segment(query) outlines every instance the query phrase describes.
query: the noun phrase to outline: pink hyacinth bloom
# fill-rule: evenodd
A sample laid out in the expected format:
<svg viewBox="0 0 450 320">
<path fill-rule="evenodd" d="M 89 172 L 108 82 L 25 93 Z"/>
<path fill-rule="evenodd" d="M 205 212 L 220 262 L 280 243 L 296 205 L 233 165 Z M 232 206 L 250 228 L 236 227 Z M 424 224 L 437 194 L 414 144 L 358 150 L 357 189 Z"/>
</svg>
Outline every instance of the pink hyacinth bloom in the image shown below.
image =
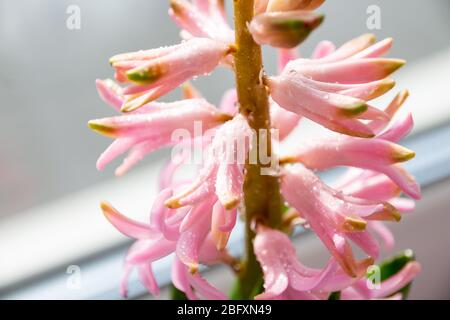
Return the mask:
<svg viewBox="0 0 450 320">
<path fill-rule="evenodd" d="M 317 8 L 323 4 L 325 0 L 269 0 L 267 4 L 267 11 L 282 11 L 303 10 L 313 10 Z"/>
<path fill-rule="evenodd" d="M 311 32 L 319 26 L 323 20 L 323 15 L 312 12 L 304 11 L 288 11 L 286 12 L 269 12 L 258 15 L 250 22 L 249 29 L 255 42 L 261 45 L 265 44 L 280 48 L 293 48 L 305 40 Z"/>
<path fill-rule="evenodd" d="M 228 25 L 223 5 L 223 1 L 217 0 L 201 1 L 175 0 L 170 0 L 170 7 L 169 14 L 172 18 L 182 30 L 182 35 L 186 40 L 195 37 L 204 38 L 208 38 L 224 42 L 230 44 L 234 43 L 234 32 Z"/>
<path fill-rule="evenodd" d="M 176 208 L 196 203 L 211 196 L 216 197 L 226 209 L 231 209 L 237 206 L 242 198 L 243 172 L 243 167 L 253 139 L 253 133 L 246 120 L 242 115 L 237 115 L 232 120 L 227 122 L 218 129 L 210 146 L 204 166 L 195 181 L 182 192 L 169 199 L 166 203 L 170 208 Z"/>
<path fill-rule="evenodd" d="M 335 49 L 335 45 L 332 42 L 328 41 L 325 40 L 318 43 L 313 52 L 311 56 L 312 59 L 319 59 L 323 58 L 328 55 L 334 52 L 336 48 Z"/>
<path fill-rule="evenodd" d="M 401 293 L 399 297 L 393 296 L 395 294 L 413 280 L 421 270 L 420 264 L 414 261 L 405 265 L 399 272 L 383 281 L 380 284 L 380 288 L 369 289 L 365 279 L 360 279 L 353 285 L 345 289 L 341 293 L 341 300 L 358 300 L 381 299 L 385 299 L 390 297 L 399 298 L 401 299 Z"/>
<path fill-rule="evenodd" d="M 169 15 L 181 29 L 182 42 L 177 45 L 116 55 L 109 60 L 115 71 L 115 80 L 96 80 L 99 96 L 116 111 L 127 114 L 89 121 L 89 126 L 94 130 L 115 140 L 98 159 L 97 166 L 100 170 L 118 156 L 128 153 L 115 175 L 122 175 L 148 154 L 158 149 L 171 146 L 187 147 L 173 156 L 160 172 L 158 192 L 147 221 L 141 222 L 128 218 L 107 203 L 100 205 L 105 217 L 122 234 L 135 240 L 127 252 L 120 292 L 126 297 L 128 279 L 132 271 L 137 271 L 141 282 L 149 292 L 155 295 L 159 293 L 158 281 L 153 272 L 154 262 L 173 255 L 171 280 L 174 286 L 185 293 L 189 299 L 227 299 L 226 295 L 205 280 L 199 270 L 220 263 L 230 266 L 236 273 L 243 267 L 256 272 L 252 265 L 243 265 L 226 250 L 240 213 L 246 218 L 246 230 L 250 246 L 246 247 L 252 262 L 256 257 L 263 271 L 264 289 L 255 299 L 329 299 L 332 292 L 341 291 L 341 299 L 402 299 L 399 289 L 411 281 L 420 270 L 419 263 L 411 262 L 398 273 L 382 282 L 380 290 L 368 290 L 365 271 L 380 255 L 380 241 L 388 250 L 394 246 L 394 237 L 383 222 L 398 221 L 415 207 L 414 201 L 403 197 L 402 193 L 416 199 L 420 198 L 420 186 L 400 164 L 414 157 L 414 152 L 397 143 L 411 131 L 414 124 L 411 113 L 396 115 L 408 96 L 406 89 L 400 92 L 386 108 L 380 110 L 369 102 L 390 90 L 396 83 L 388 77 L 405 62 L 382 57 L 390 50 L 393 40 L 389 38 L 376 43 L 374 35 L 363 35 L 336 48 L 331 41 L 320 41 L 309 59 L 301 57 L 294 48 L 322 22 L 323 16 L 314 12 L 325 0 L 254 0 L 254 13 L 245 1 L 235 3 L 238 35 L 228 24 L 223 0 L 170 0 Z M 323 269 L 308 268 L 297 259 L 295 248 L 288 235 L 298 223 L 312 230 L 331 254 Z M 219 65 L 227 67 L 236 74 L 237 88 L 226 91 L 216 109 L 188 80 L 211 73 Z M 292 133 L 303 117 L 333 131 L 329 136 L 299 142 L 293 153 L 281 154 L 282 141 Z M 254 127 L 270 128 L 272 141 L 271 156 L 280 161 L 266 178 L 256 179 L 253 174 L 247 175 L 247 165 L 261 159 L 264 145 Z M 278 74 L 266 77 L 259 55 L 254 42 L 278 47 Z M 182 179 L 181 168 L 191 160 L 192 147 L 203 150 L 198 173 L 191 179 Z M 315 174 L 315 170 L 327 170 L 336 167 L 350 167 L 339 180 L 329 187 Z M 268 195 L 269 203 L 261 202 L 261 211 L 246 207 L 253 197 L 250 190 Z M 168 103 L 155 101 L 180 86 L 184 100 Z M 260 105 L 252 93 L 258 93 L 266 102 Z M 280 210 L 278 199 L 284 200 L 287 212 Z M 367 256 L 361 259 L 354 254 L 354 247 Z M 250 57 L 258 66 L 252 71 L 241 66 L 252 67 Z M 246 90 L 254 97 L 255 101 L 245 100 Z"/>
<path fill-rule="evenodd" d="M 174 46 L 117 55 L 110 59 L 110 63 L 116 69 L 116 79 L 120 82 L 127 83 L 131 83 L 132 85 L 124 89 L 125 100 L 121 108 L 122 111 L 127 112 L 133 111 L 171 91 L 186 81 L 196 76 L 207 74 L 214 70 L 219 63 L 233 50 L 229 45 L 219 41 L 205 38 L 194 38 Z"/>
<path fill-rule="evenodd" d="M 382 95 L 394 86 L 394 81 L 387 79 L 389 75 L 404 64 L 403 60 L 378 58 L 390 48 L 393 40 L 387 39 L 375 44 L 373 35 L 364 35 L 345 44 L 333 52 L 322 54 L 320 59 L 297 59 L 288 63 L 280 76 L 266 78 L 271 91 L 271 96 L 281 107 L 304 116 L 334 131 L 361 137 L 371 137 L 375 135 L 372 128 L 359 120 L 376 120 L 387 124 L 390 117 L 386 113 L 371 106 L 367 102 Z"/>
<path fill-rule="evenodd" d="M 179 259 L 175 258 L 172 268 L 172 281 L 174 286 L 179 290 L 185 293 L 189 300 L 198 300 L 200 294 L 204 299 L 215 300 L 226 300 L 227 298 L 225 294 L 221 292 L 210 284 L 197 273 L 192 274 L 186 266 Z"/>
<path fill-rule="evenodd" d="M 295 154 L 287 157 L 284 161 L 291 162 L 299 162 L 312 169 L 323 170 L 339 166 L 346 166 L 360 168 L 382 173 L 387 176 L 399 186 L 403 192 L 413 198 L 420 199 L 420 188 L 418 184 L 415 180 L 408 172 L 398 165 L 398 163 L 404 162 L 414 157 L 415 153 L 408 149 L 392 142 L 381 138 L 367 139 L 352 137 L 328 137 L 303 144 Z M 383 192 L 384 188 L 379 191 Z"/>
<path fill-rule="evenodd" d="M 203 99 L 190 99 L 171 103 L 154 103 L 137 113 L 109 118 L 94 120 L 89 121 L 89 126 L 94 130 L 105 135 L 116 139 L 104 153 L 100 157 L 97 163 L 98 169 L 103 169 L 105 165 L 121 154 L 131 149 L 131 152 L 117 172 L 119 175 L 123 173 L 142 159 L 145 155 L 162 147 L 172 145 L 174 142 L 171 136 L 175 130 L 183 129 L 188 130 L 194 137 L 194 128 L 196 122 L 201 122 L 203 130 L 206 130 L 219 125 L 232 117 L 221 112 L 213 106 Z"/>
<path fill-rule="evenodd" d="M 339 267 L 335 260 L 332 257 L 324 269 L 312 269 L 305 266 L 297 260 L 295 249 L 287 235 L 279 231 L 263 227 L 258 230 L 254 243 L 254 248 L 256 256 L 262 267 L 264 274 L 264 292 L 254 298 L 259 299 L 275 299 L 279 298 L 288 299 L 326 299 L 329 292 L 340 290 L 352 284 L 355 280 L 344 273 Z M 371 259 L 360 262 L 356 271 L 359 277 L 364 275 L 368 266 L 372 263 Z"/>
<path fill-rule="evenodd" d="M 125 262 L 125 270 L 121 284 L 122 295 L 127 296 L 127 283 L 129 275 L 134 267 L 138 269 L 140 280 L 150 293 L 156 295 L 160 292 L 152 270 L 152 263 L 172 253 L 176 252 L 175 264 L 174 268 L 179 270 L 173 273 L 180 277 L 187 278 L 193 287 L 205 288 L 209 291 L 213 290 L 211 286 L 197 274 L 199 261 L 205 264 L 212 264 L 225 261 L 230 262 L 231 258 L 225 250 L 218 251 L 212 242 L 212 238 L 207 236 L 210 230 L 211 213 L 204 215 L 204 218 L 180 233 L 182 221 L 193 211 L 199 211 L 205 213 L 206 206 L 199 207 L 185 208 L 178 210 L 172 210 L 165 207 L 163 202 L 173 193 L 169 188 L 162 191 L 155 201 L 152 210 L 149 224 L 138 222 L 128 218 L 106 203 L 102 203 L 102 209 L 106 217 L 120 232 L 136 241 L 130 248 L 127 254 Z M 214 288 L 217 292 L 216 298 L 221 294 Z M 181 270 L 187 274 L 180 274 Z M 182 268 L 178 264 L 184 264 Z"/>
<path fill-rule="evenodd" d="M 389 203 L 381 201 L 372 201 L 345 195 L 323 184 L 315 174 L 301 165 L 283 169 L 281 181 L 281 191 L 284 198 L 308 223 L 342 267 L 350 275 L 356 275 L 357 265 L 350 246 L 348 240 L 352 241 L 371 257 L 375 259 L 379 257 L 379 248 L 378 244 L 371 234 L 366 230 L 367 222 L 374 220 L 398 221 L 401 217 L 397 209 Z"/>
</svg>

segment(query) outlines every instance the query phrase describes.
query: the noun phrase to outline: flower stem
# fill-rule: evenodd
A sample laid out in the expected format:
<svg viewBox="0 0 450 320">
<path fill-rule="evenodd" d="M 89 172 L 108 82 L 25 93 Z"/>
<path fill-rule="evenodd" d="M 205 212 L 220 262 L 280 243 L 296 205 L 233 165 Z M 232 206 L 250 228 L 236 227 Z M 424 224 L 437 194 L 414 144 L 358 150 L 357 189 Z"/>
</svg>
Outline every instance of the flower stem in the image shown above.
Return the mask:
<svg viewBox="0 0 450 320">
<path fill-rule="evenodd" d="M 268 148 L 262 153 L 270 157 L 271 153 L 269 95 L 267 89 L 261 81 L 261 77 L 263 68 L 261 47 L 255 43 L 247 27 L 254 15 L 254 0 L 234 0 L 234 15 L 236 35 L 236 51 L 234 56 L 236 79 L 240 113 L 246 117 L 250 126 L 255 131 L 257 136 L 252 148 L 257 148 L 258 160 L 256 164 L 246 163 L 246 175 L 244 185 L 244 196 L 246 231 L 246 253 L 239 277 L 239 286 L 242 299 L 252 298 L 256 287 L 261 284 L 262 272 L 253 250 L 253 241 L 255 234 L 252 226 L 255 221 L 260 221 L 273 228 L 279 228 L 281 224 L 281 205 L 278 179 L 273 176 L 261 174 L 261 169 L 271 165 L 261 163 L 259 148 Z M 263 139 L 259 133 L 263 130 L 267 135 Z"/>
</svg>

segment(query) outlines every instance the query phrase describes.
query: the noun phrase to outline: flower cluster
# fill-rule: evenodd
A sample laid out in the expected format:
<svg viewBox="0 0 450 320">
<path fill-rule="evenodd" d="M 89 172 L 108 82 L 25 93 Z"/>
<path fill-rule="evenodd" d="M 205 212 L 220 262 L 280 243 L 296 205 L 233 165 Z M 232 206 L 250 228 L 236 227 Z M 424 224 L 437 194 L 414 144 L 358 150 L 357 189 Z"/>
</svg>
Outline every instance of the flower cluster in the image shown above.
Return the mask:
<svg viewBox="0 0 450 320">
<path fill-rule="evenodd" d="M 270 93 L 270 122 L 273 130 L 278 130 L 277 143 L 289 136 L 304 117 L 332 131 L 328 136 L 311 140 L 299 140 L 297 149 L 290 153 L 279 152 L 275 157 L 280 160 L 275 171 L 280 183 L 280 193 L 288 209 L 282 216 L 287 231 L 299 224 L 314 231 L 331 255 L 323 269 L 311 269 L 298 261 L 294 247 L 286 231 L 277 230 L 261 221 L 255 221 L 254 251 L 264 273 L 264 289 L 256 299 L 328 299 L 331 293 L 341 291 L 341 299 L 400 298 L 398 292 L 421 270 L 418 263 L 410 262 L 399 272 L 381 283 L 381 289 L 372 291 L 364 287 L 366 270 L 380 256 L 379 236 L 387 250 L 393 248 L 394 238 L 383 222 L 400 220 L 403 214 L 415 208 L 413 200 L 401 197 L 402 193 L 414 199 L 420 199 L 420 186 L 400 164 L 414 157 L 414 152 L 398 144 L 412 129 L 413 121 L 410 113 L 396 115 L 408 96 L 408 91 L 401 91 L 386 108 L 379 109 L 369 102 L 387 92 L 396 84 L 388 77 L 405 62 L 383 57 L 393 44 L 390 38 L 376 43 L 373 35 L 363 35 L 336 48 L 330 41 L 319 42 L 310 59 L 300 57 L 294 48 L 323 21 L 323 16 L 314 12 L 325 0 L 260 0 L 255 2 L 255 17 L 247 26 L 257 44 L 268 44 L 279 49 L 279 74 L 260 78 Z M 258 141 L 245 116 L 239 113 L 237 92 L 233 89 L 225 94 L 219 107 L 212 105 L 187 81 L 198 76 L 208 74 L 220 65 L 234 69 L 235 36 L 227 21 L 222 0 L 171 0 L 169 14 L 181 28 L 182 43 L 173 46 L 116 55 L 110 59 L 117 80 L 97 80 L 97 89 L 102 99 L 123 115 L 89 121 L 92 129 L 115 140 L 98 159 L 97 167 L 102 170 L 110 161 L 127 152 L 127 156 L 115 173 L 121 176 L 148 154 L 158 149 L 175 145 L 171 135 L 175 130 L 184 129 L 193 137 L 188 143 L 199 144 L 206 149 L 200 171 L 192 181 L 178 181 L 174 176 L 187 160 L 185 153 L 178 153 L 161 172 L 160 191 L 153 205 L 148 222 L 144 223 L 129 219 L 105 201 L 101 207 L 108 221 L 125 235 L 136 240 L 126 256 L 122 292 L 126 297 L 128 277 L 133 268 L 137 269 L 142 282 L 151 294 L 159 294 L 158 284 L 152 270 L 152 263 L 173 253 L 172 283 L 190 299 L 227 299 L 226 295 L 210 284 L 200 275 L 199 266 L 225 263 L 238 273 L 239 261 L 227 252 L 228 240 L 243 209 L 245 164 Z M 332 185 L 325 184 L 315 172 L 344 166 L 350 168 Z M 181 85 L 185 99 L 170 103 L 156 102 L 158 98 Z M 194 135 L 196 121 L 209 133 L 199 137 Z M 359 260 L 352 251 L 356 244 L 367 256 Z"/>
</svg>

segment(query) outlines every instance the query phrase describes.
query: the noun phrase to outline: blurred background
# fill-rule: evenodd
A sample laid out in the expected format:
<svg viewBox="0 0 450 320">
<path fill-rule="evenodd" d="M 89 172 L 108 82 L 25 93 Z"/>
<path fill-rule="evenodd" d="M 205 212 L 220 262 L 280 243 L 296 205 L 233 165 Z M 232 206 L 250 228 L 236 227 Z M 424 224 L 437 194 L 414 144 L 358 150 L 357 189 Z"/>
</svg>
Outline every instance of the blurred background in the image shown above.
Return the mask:
<svg viewBox="0 0 450 320">
<path fill-rule="evenodd" d="M 114 178 L 113 171 L 118 162 L 113 163 L 101 173 L 95 169 L 96 159 L 111 141 L 90 131 L 86 126 L 87 120 L 112 115 L 113 111 L 101 101 L 96 92 L 94 79 L 112 77 L 113 73 L 108 63 L 108 57 L 118 53 L 179 43 L 179 30 L 166 14 L 168 5 L 166 0 L 96 0 L 22 1 L 0 0 L 0 297 L 63 297 L 81 298 L 112 297 L 101 292 L 115 292 L 120 272 L 120 259 L 127 240 L 115 232 L 102 217 L 98 207 L 99 200 L 108 199 L 131 215 L 144 219 L 154 196 L 156 175 L 169 151 L 161 151 L 148 157 L 138 168 L 124 178 Z M 423 1 L 419 0 L 353 0 L 337 1 L 329 0 L 318 10 L 327 14 L 324 23 L 302 46 L 301 52 L 307 56 L 318 41 L 327 39 L 340 44 L 363 33 L 372 32 L 379 38 L 394 37 L 395 41 L 390 56 L 407 59 L 408 63 L 394 78 L 399 79 L 396 89 L 410 88 L 412 93 L 408 104 L 414 111 L 418 129 L 410 140 L 411 145 L 423 147 L 423 154 L 419 151 L 417 171 L 426 186 L 424 200 L 410 221 L 406 217 L 399 228 L 399 248 L 414 247 L 424 265 L 424 271 L 413 294 L 417 298 L 450 298 L 450 275 L 442 272 L 450 269 L 448 247 L 450 240 L 447 229 L 450 225 L 448 172 L 450 164 L 440 158 L 434 162 L 429 157 L 432 152 L 447 154 L 450 135 L 447 124 L 450 118 L 450 43 L 448 33 L 450 26 L 450 2 L 446 0 Z M 233 75 L 227 70 L 220 69 L 207 78 L 200 78 L 194 83 L 212 103 L 218 103 L 223 91 L 233 86 Z M 71 291 L 64 285 L 70 265 L 87 265 L 86 270 L 97 270 L 102 262 L 112 277 L 87 272 L 83 288 Z M 367 26 L 368 8 L 374 4 L 380 9 L 381 29 L 369 30 Z M 80 8 L 81 28 L 72 30 L 67 27 L 68 9 L 72 4 Z M 269 73 L 275 72 L 275 51 L 265 50 L 265 65 Z M 179 92 L 174 92 L 163 100 L 179 99 Z M 311 250 L 311 261 L 318 260 L 313 256 L 319 251 Z M 437 254 L 439 244 L 447 251 Z M 89 291 L 95 287 L 104 291 Z"/>
</svg>

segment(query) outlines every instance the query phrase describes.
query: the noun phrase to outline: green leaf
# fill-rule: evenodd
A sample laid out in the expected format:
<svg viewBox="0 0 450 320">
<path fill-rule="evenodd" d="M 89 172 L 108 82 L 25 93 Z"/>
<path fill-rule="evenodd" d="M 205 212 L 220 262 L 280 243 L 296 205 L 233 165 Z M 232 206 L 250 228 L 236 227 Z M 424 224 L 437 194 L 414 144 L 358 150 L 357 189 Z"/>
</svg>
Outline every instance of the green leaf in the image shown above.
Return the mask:
<svg viewBox="0 0 450 320">
<path fill-rule="evenodd" d="M 408 263 L 415 260 L 414 252 L 410 249 L 408 249 L 396 255 L 391 258 L 384 260 L 380 265 L 380 270 L 381 274 L 380 275 L 381 281 L 385 280 L 399 272 Z M 394 294 L 402 293 L 403 299 L 407 299 L 411 286 L 412 282 L 411 282 L 397 292 Z"/>
<path fill-rule="evenodd" d="M 231 300 L 243 300 L 244 298 L 242 294 L 240 279 L 238 278 L 237 278 L 230 292 L 229 296 Z"/>
<path fill-rule="evenodd" d="M 328 300 L 340 300 L 341 294 L 341 292 L 339 291 L 335 292 L 332 292 L 328 298 Z"/>
<path fill-rule="evenodd" d="M 263 278 L 261 278 L 252 290 L 250 294 L 250 296 L 244 296 L 243 291 L 241 288 L 241 279 L 237 278 L 229 295 L 230 299 L 233 300 L 245 300 L 252 299 L 257 295 L 263 292 L 264 290 L 263 284 L 264 282 Z"/>
<path fill-rule="evenodd" d="M 185 294 L 185 293 L 178 289 L 173 285 L 171 285 L 171 299 L 174 300 L 188 300 L 186 295 Z"/>
</svg>

